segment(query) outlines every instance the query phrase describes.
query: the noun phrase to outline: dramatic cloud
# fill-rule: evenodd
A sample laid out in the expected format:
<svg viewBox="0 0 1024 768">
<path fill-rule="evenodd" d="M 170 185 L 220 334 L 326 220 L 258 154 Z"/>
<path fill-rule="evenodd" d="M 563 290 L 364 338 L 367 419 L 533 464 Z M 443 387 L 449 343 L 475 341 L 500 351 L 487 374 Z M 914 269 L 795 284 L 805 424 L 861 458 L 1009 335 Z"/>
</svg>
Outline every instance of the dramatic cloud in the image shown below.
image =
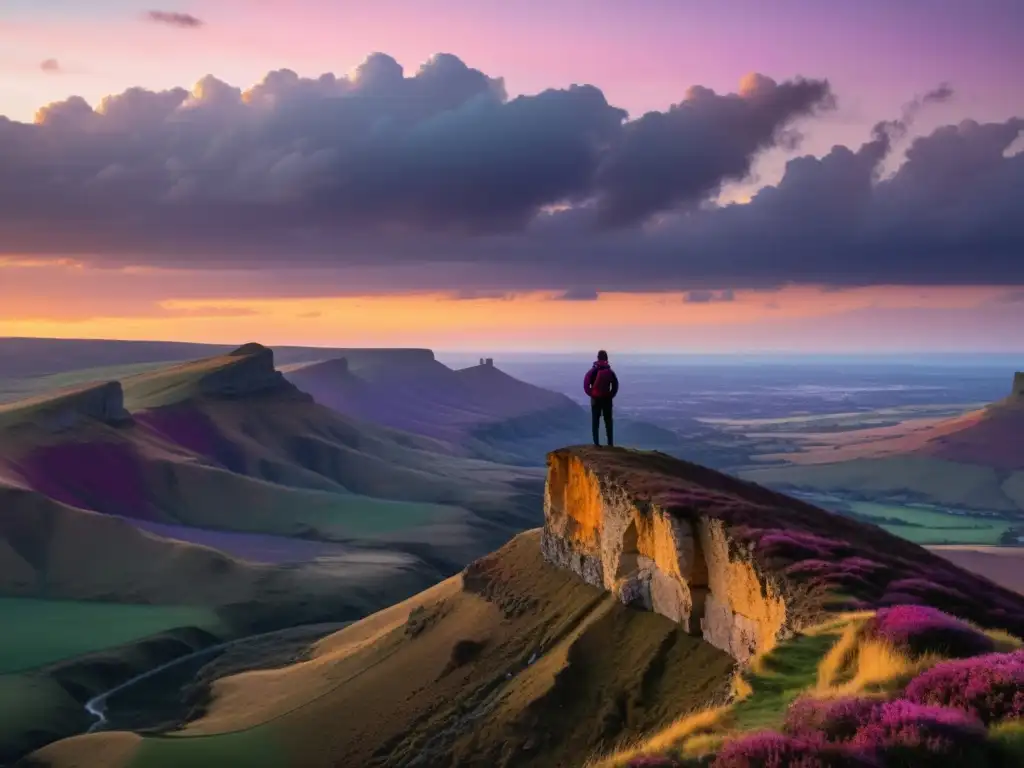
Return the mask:
<svg viewBox="0 0 1024 768">
<path fill-rule="evenodd" d="M 1024 121 L 946 126 L 912 141 L 896 174 L 883 178 L 882 167 L 923 107 L 953 95 L 946 85 L 911 101 L 898 118 L 880 122 L 860 148 L 836 146 L 825 157 L 796 157 L 778 184 L 763 188 L 746 204 L 715 205 L 722 185 L 746 178 L 760 153 L 774 147 L 794 148 L 800 139 L 793 122 L 833 107 L 834 99 L 826 80 L 777 81 L 751 74 L 729 95 L 694 85 L 675 106 L 631 120 L 594 86 L 580 85 L 509 99 L 502 82 L 441 53 L 409 77 L 392 57 L 374 53 L 349 77 L 304 78 L 280 69 L 246 92 L 207 75 L 191 91 L 131 89 L 92 106 L 77 96 L 41 108 L 33 125 L 0 120 L 0 229 L 4 253 L 51 258 L 73 256 L 92 264 L 194 267 L 326 267 L 385 271 L 381 289 L 406 290 L 427 284 L 467 297 L 538 289 L 559 291 L 564 299 L 589 300 L 599 292 L 683 290 L 694 300 L 728 300 L 728 289 L 799 284 L 1024 284 L 1024 154 L 1007 155 Z"/>
<path fill-rule="evenodd" d="M 144 15 L 148 21 L 186 29 L 193 29 L 203 26 L 203 21 L 189 13 L 171 12 L 156 10 L 151 10 Z"/>
<path fill-rule="evenodd" d="M 40 70 L 47 73 L 58 73 L 61 71 L 61 67 L 57 59 L 51 58 L 43 60 L 40 64 Z"/>
</svg>

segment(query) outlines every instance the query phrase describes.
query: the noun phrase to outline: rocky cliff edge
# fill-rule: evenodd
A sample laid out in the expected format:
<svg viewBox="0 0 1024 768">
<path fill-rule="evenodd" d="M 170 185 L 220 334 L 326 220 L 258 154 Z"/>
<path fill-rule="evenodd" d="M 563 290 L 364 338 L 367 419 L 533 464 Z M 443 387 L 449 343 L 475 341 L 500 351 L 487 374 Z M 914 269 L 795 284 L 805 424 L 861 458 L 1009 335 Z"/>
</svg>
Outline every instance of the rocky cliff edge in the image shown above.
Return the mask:
<svg viewBox="0 0 1024 768">
<path fill-rule="evenodd" d="M 561 449 L 549 454 L 541 551 L 548 562 L 573 571 L 590 584 L 613 592 L 625 603 L 661 613 L 743 663 L 833 610 L 859 610 L 888 604 L 914 602 L 938 605 L 988 627 L 1024 631 L 1024 598 L 959 569 L 918 546 L 883 531 L 758 486 L 658 453 L 584 446 Z M 979 609 L 979 596 L 984 594 L 987 606 Z"/>
</svg>

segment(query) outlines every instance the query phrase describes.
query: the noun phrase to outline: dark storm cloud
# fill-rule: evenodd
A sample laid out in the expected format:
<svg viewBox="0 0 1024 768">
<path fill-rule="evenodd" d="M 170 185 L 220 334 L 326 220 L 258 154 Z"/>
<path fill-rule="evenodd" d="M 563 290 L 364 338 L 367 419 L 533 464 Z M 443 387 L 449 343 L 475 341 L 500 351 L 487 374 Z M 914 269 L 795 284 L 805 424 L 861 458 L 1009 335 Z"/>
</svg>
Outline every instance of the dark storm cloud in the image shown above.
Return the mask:
<svg viewBox="0 0 1024 768">
<path fill-rule="evenodd" d="M 42 61 L 39 66 L 41 71 L 53 74 L 58 73 L 62 70 L 59 61 L 54 58 L 49 58 Z"/>
<path fill-rule="evenodd" d="M 792 146 L 796 135 L 783 131 L 793 119 L 832 103 L 827 81 L 798 80 L 781 84 L 759 74 L 745 78 L 739 94 L 720 95 L 702 86 L 691 87 L 685 100 L 664 112 L 650 112 L 624 126 L 622 138 L 602 160 L 597 170 L 598 204 L 601 217 L 613 225 L 641 223 L 652 214 L 675 207 L 696 205 L 717 193 L 725 182 L 743 180 L 750 172 L 753 159 L 759 151 L 776 144 L 782 138 Z"/>
<path fill-rule="evenodd" d="M 145 19 L 152 22 L 185 29 L 192 29 L 201 27 L 204 24 L 202 20 L 188 13 L 171 12 L 156 10 L 150 10 L 145 15 Z"/>
<path fill-rule="evenodd" d="M 508 99 L 503 82 L 442 53 L 408 76 L 390 56 L 374 53 L 349 77 L 303 78 L 288 70 L 274 71 L 246 93 L 209 75 L 192 88 L 156 92 L 135 88 L 91 106 L 77 96 L 41 109 L 35 126 L 0 120 L 0 241 L 8 254 L 80 257 L 98 265 L 145 264 L 186 267 L 336 267 L 385 270 L 380 290 L 408 290 L 428 285 L 462 296 L 503 295 L 531 289 L 562 291 L 564 298 L 590 298 L 599 291 L 654 290 L 716 291 L 787 284 L 974 283 L 1024 284 L 1024 155 L 1005 156 L 1024 124 L 1020 119 L 995 124 L 961 123 L 913 140 L 896 175 L 881 179 L 882 165 L 923 107 L 953 95 L 947 85 L 913 100 L 896 119 L 881 122 L 860 148 L 834 147 L 825 157 L 796 157 L 778 185 L 762 188 L 748 204 L 717 206 L 711 202 L 723 184 L 746 177 L 760 151 L 798 142 L 792 121 L 830 107 L 834 98 L 825 81 L 799 79 L 780 83 L 752 74 L 734 95 L 694 86 L 676 106 L 631 120 L 594 86 L 582 85 Z"/>
</svg>

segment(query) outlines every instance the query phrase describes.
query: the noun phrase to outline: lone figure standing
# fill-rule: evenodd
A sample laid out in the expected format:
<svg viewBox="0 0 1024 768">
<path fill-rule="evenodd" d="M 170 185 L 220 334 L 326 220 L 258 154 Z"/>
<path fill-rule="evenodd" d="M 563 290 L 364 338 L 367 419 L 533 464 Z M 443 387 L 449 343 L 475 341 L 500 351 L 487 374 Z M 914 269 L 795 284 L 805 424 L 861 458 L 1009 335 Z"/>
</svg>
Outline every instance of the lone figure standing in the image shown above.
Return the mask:
<svg viewBox="0 0 1024 768">
<path fill-rule="evenodd" d="M 608 447 L 613 445 L 613 414 L 612 410 L 613 400 L 619 389 L 618 379 L 608 362 L 608 353 L 604 350 L 600 350 L 597 354 L 597 360 L 585 376 L 584 385 L 584 390 L 591 398 L 593 445 L 599 445 L 599 430 L 600 420 L 603 414 Z"/>
</svg>

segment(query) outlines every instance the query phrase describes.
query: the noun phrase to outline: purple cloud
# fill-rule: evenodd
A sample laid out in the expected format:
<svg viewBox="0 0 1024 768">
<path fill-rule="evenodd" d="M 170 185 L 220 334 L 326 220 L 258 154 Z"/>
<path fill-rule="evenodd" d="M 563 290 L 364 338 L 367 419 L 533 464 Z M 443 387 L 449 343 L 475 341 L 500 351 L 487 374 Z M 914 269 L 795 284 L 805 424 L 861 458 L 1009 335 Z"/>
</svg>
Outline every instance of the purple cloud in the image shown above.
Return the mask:
<svg viewBox="0 0 1024 768">
<path fill-rule="evenodd" d="M 1024 284 L 1024 154 L 1004 155 L 1024 126 L 1024 119 L 945 126 L 914 140 L 895 176 L 881 177 L 881 166 L 922 108 L 953 94 L 945 85 L 910 102 L 896 120 L 882 121 L 859 148 L 836 146 L 826 156 L 791 159 L 780 183 L 763 188 L 747 204 L 715 205 L 721 185 L 747 176 L 759 152 L 794 143 L 793 122 L 831 108 L 835 98 L 825 80 L 747 77 L 737 93 L 721 94 L 696 85 L 672 108 L 631 120 L 594 86 L 580 85 L 509 99 L 502 82 L 445 53 L 410 74 L 386 54 L 372 54 L 351 77 L 304 78 L 286 69 L 273 72 L 246 92 L 208 75 L 193 88 L 153 92 L 138 87 L 105 99 L 99 111 L 78 96 L 44 107 L 35 126 L 0 119 L 0 142 L 13 149 L 0 158 L 0 238 L 8 253 L 81 258 L 100 265 L 135 263 L 181 267 L 392 269 L 395 290 L 414 289 L 428 282 L 440 291 L 507 294 L 528 290 L 562 291 L 566 298 L 598 292 L 682 290 L 727 301 L 731 290 L 808 283 L 839 286 L 877 284 Z"/>
<path fill-rule="evenodd" d="M 61 67 L 59 61 L 54 58 L 49 58 L 42 61 L 39 66 L 41 71 L 48 73 L 55 74 L 61 72 Z"/>
<path fill-rule="evenodd" d="M 201 27 L 204 24 L 202 20 L 188 13 L 162 11 L 160 10 L 151 10 L 146 13 L 145 17 L 148 21 L 184 29 L 193 29 Z"/>
</svg>

